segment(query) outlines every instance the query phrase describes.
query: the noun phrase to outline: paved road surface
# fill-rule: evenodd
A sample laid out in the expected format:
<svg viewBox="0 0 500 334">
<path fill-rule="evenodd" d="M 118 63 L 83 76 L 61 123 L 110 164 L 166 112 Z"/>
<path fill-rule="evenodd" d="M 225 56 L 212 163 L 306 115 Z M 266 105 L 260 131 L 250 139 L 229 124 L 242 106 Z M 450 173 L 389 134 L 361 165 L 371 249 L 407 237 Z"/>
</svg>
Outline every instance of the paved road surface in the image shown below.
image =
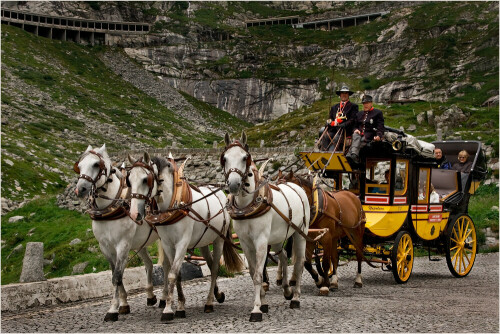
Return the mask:
<svg viewBox="0 0 500 334">
<path fill-rule="evenodd" d="M 220 278 L 219 286 L 226 294 L 226 301 L 222 304 L 216 304 L 214 313 L 208 314 L 202 313 L 208 285 L 208 278 L 185 282 L 186 306 L 187 319 L 175 319 L 173 323 L 165 324 L 160 323 L 161 310 L 156 307 L 146 307 L 145 293 L 130 294 L 129 298 L 132 314 L 121 316 L 116 323 L 102 322 L 111 298 L 41 308 L 13 313 L 2 312 L 1 332 L 285 332 L 289 333 L 302 332 L 474 332 L 499 332 L 499 253 L 478 255 L 474 268 L 467 278 L 460 279 L 454 278 L 447 269 L 446 261 L 430 262 L 425 258 L 416 259 L 412 276 L 406 285 L 397 285 L 390 272 L 385 272 L 363 265 L 364 287 L 360 289 L 353 289 L 356 263 L 340 268 L 340 290 L 324 298 L 317 295 L 318 291 L 309 275 L 305 272 L 300 309 L 289 309 L 289 302 L 284 299 L 281 289 L 274 284 L 276 270 L 270 270 L 271 288 L 268 294 L 269 313 L 265 314 L 261 323 L 248 322 L 252 307 L 253 291 L 249 275 L 245 274 L 232 279 Z M 155 293 L 160 296 L 158 288 Z"/>
</svg>

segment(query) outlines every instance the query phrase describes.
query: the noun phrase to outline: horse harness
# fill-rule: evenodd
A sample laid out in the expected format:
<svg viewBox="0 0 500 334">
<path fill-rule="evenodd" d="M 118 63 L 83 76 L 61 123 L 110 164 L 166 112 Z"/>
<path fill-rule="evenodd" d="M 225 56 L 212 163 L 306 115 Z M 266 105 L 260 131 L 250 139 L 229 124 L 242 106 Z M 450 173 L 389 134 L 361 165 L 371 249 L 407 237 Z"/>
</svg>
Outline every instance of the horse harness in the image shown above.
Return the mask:
<svg viewBox="0 0 500 334">
<path fill-rule="evenodd" d="M 258 191 L 254 192 L 252 203 L 243 208 L 237 207 L 234 196 L 230 195 L 228 203 L 228 212 L 233 220 L 242 220 L 256 218 L 265 214 L 272 208 L 288 225 L 287 234 L 288 236 L 288 229 L 291 227 L 303 237 L 307 240 L 314 241 L 302 231 L 301 227 L 305 225 L 305 206 L 301 199 L 303 211 L 303 224 L 299 227 L 292 223 L 292 210 L 287 198 L 283 193 L 282 189 L 274 185 L 268 184 L 266 180 L 260 180 L 259 174 L 248 150 L 248 146 L 242 144 L 238 141 L 236 141 L 225 147 L 220 159 L 226 182 L 231 172 L 236 172 L 242 177 L 242 181 L 245 182 L 250 174 L 250 170 L 255 178 L 255 183 Z M 231 168 L 226 174 L 224 155 L 226 151 L 235 146 L 242 148 L 247 154 L 246 164 L 246 168 L 244 172 L 236 168 Z M 274 205 L 273 200 L 272 190 L 280 192 L 286 200 L 288 207 L 288 217 L 284 214 Z M 296 190 L 285 182 L 284 184 L 294 191 L 300 197 Z"/>
<path fill-rule="evenodd" d="M 174 170 L 174 186 L 172 199 L 166 211 L 159 212 L 156 201 L 152 201 L 150 208 L 150 212 L 146 215 L 145 220 L 148 224 L 155 226 L 162 226 L 175 224 L 187 216 L 196 221 L 203 223 L 206 227 L 201 236 L 193 248 L 198 244 L 205 234 L 208 229 L 214 231 L 217 235 L 225 240 L 228 240 L 221 232 L 210 224 L 210 221 L 220 214 L 224 212 L 224 207 L 220 199 L 216 196 L 222 208 L 213 216 L 211 216 L 207 197 L 213 194 L 213 192 L 205 196 L 203 194 L 199 188 L 193 185 L 189 184 L 182 174 L 174 160 L 169 158 L 168 160 L 171 164 Z M 202 195 L 201 199 L 205 199 L 208 210 L 208 218 L 206 219 L 193 209 L 192 191 L 196 191 Z M 224 230 L 227 223 L 225 214 L 224 216 L 222 230 Z"/>
</svg>

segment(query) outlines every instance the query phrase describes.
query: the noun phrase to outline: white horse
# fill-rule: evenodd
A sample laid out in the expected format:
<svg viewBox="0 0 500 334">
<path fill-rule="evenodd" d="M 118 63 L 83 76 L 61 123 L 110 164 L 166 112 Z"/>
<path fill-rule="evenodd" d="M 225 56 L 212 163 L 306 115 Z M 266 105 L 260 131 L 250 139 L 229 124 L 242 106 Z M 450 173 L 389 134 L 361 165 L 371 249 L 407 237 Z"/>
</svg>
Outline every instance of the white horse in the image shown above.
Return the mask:
<svg viewBox="0 0 500 334">
<path fill-rule="evenodd" d="M 230 244 L 231 233 L 230 220 L 225 208 L 227 199 L 222 191 L 216 191 L 211 187 L 201 187 L 197 189 L 191 189 L 187 182 L 181 178 L 184 165 L 178 169 L 173 158 L 166 159 L 156 157 L 151 160 L 146 152 L 141 160 L 135 161 L 129 156 L 132 167 L 129 173 L 128 180 L 132 190 L 131 211 L 132 218 L 145 217 L 145 202 L 154 196 L 160 214 L 146 217 L 157 217 L 151 219 L 159 219 L 156 226 L 165 255 L 164 268 L 165 277 L 168 277 L 168 290 L 165 286 L 161 300 L 166 300 L 166 304 L 161 317 L 161 322 L 170 322 L 175 318 L 172 307 L 174 286 L 180 287 L 180 269 L 186 253 L 188 249 L 199 248 L 211 271 L 211 284 L 205 306 L 205 312 L 213 312 L 214 293 L 218 302 L 222 303 L 225 298 L 224 293 L 219 291 L 216 283 L 221 255 L 224 251 L 224 262 L 229 272 L 237 272 L 242 270 L 242 260 Z M 175 317 L 185 317 L 185 300 L 183 294 L 179 296 Z M 211 256 L 209 248 L 209 244 L 213 244 L 213 253 Z M 189 197 L 190 193 L 191 198 L 185 199 L 184 195 Z M 184 207 L 185 211 L 177 209 Z M 211 227 L 206 226 L 207 221 Z"/>
<path fill-rule="evenodd" d="M 240 140 L 232 143 L 227 132 L 225 138 L 225 149 L 221 156 L 221 162 L 227 185 L 230 193 L 233 197 L 231 209 L 234 228 L 237 234 L 247 260 L 255 291 L 254 307 L 251 313 L 250 321 L 262 321 L 262 313 L 268 313 L 268 306 L 265 299 L 265 291 L 262 285 L 263 273 L 268 248 L 271 244 L 271 249 L 278 253 L 283 277 L 282 285 L 285 298 L 291 301 L 290 308 L 299 308 L 300 286 L 305 254 L 306 240 L 297 230 L 301 231 L 307 236 L 310 216 L 310 208 L 306 193 L 301 187 L 291 183 L 279 184 L 279 190 L 271 189 L 267 192 L 261 193 L 263 187 L 258 190 L 261 172 L 257 171 L 249 153 L 246 143 L 246 135 L 244 131 Z M 296 281 L 292 292 L 287 277 L 287 259 L 286 252 L 283 248 L 283 242 L 293 235 L 293 251 L 297 257 L 293 269 L 292 279 Z M 286 222 L 283 216 L 293 224 L 295 228 Z M 260 207 L 263 211 L 259 212 L 252 208 Z M 251 194 L 257 191 L 260 195 Z M 260 204 L 267 202 L 267 206 Z M 271 204 L 275 207 L 269 209 Z"/>
<path fill-rule="evenodd" d="M 95 151 L 90 144 L 73 168 L 80 175 L 75 190 L 77 197 L 94 196 L 94 205 L 90 209 L 93 213 L 92 229 L 102 252 L 110 264 L 112 272 L 112 283 L 115 288 L 115 292 L 109 309 L 104 319 L 106 321 L 118 321 L 118 314 L 130 314 L 130 307 L 127 301 L 127 294 L 123 284 L 123 274 L 128 262 L 129 250 L 138 250 L 138 254 L 144 262 L 147 276 L 147 306 L 153 306 L 157 300 L 153 292 L 153 264 L 146 247 L 158 239 L 157 233 L 153 231 L 148 224 L 138 224 L 128 216 L 122 207 L 112 210 L 115 207 L 121 206 L 122 202 L 110 200 L 121 196 L 120 192 L 125 188 L 122 183 L 122 174 L 118 169 L 112 166 L 105 145 Z M 102 196 L 110 199 L 100 198 Z"/>
</svg>

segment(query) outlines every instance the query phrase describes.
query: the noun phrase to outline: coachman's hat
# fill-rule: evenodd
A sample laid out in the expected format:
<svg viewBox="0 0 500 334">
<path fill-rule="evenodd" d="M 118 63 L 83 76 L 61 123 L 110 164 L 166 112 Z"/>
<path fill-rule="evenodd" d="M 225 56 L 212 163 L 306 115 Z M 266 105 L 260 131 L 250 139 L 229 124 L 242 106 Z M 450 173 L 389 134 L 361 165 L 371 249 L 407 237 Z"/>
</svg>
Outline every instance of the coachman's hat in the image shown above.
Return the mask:
<svg viewBox="0 0 500 334">
<path fill-rule="evenodd" d="M 368 95 L 365 94 L 362 99 L 362 103 L 373 102 L 373 100 L 372 96 Z"/>
<path fill-rule="evenodd" d="M 350 89 L 346 86 L 342 86 L 340 90 L 336 91 L 336 94 L 340 96 L 340 95 L 342 92 L 346 92 L 350 95 L 349 96 L 353 94 L 353 92 L 349 90 Z"/>
</svg>

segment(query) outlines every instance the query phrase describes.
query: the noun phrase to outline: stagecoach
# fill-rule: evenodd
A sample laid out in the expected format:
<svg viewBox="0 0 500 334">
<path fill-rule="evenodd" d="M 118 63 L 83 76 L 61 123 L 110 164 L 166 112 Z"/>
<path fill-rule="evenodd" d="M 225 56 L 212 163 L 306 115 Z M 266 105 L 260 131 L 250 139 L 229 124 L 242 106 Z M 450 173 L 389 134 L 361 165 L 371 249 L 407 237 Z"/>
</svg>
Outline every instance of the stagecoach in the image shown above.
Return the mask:
<svg viewBox="0 0 500 334">
<path fill-rule="evenodd" d="M 436 141 L 431 144 L 441 149 L 450 162 L 457 161 L 458 152 L 465 149 L 469 152 L 472 163 L 471 173 L 463 173 L 453 170 L 438 169 L 436 161 L 428 151 L 425 155 L 420 145 L 407 145 L 406 136 L 403 132 L 391 129 L 393 137 L 385 135 L 386 140 L 372 143 L 363 148 L 360 154 L 361 161 L 359 165 L 350 164 L 343 152 L 325 152 L 317 150 L 298 153 L 307 168 L 318 173 L 332 184 L 335 191 L 348 190 L 359 196 L 366 216 L 366 224 L 363 253 L 369 261 L 381 263 L 382 270 L 392 271 L 397 283 L 406 283 L 411 276 L 416 246 L 428 252 L 430 261 L 442 258 L 431 257 L 431 253 L 444 254 L 449 269 L 455 277 L 466 277 L 472 269 L 478 248 L 476 230 L 473 220 L 468 214 L 469 199 L 487 173 L 485 158 L 479 141 Z M 355 251 L 355 247 L 345 237 L 338 245 L 340 254 L 350 257 Z M 317 269 L 321 273 L 321 266 L 317 264 Z"/>
</svg>

